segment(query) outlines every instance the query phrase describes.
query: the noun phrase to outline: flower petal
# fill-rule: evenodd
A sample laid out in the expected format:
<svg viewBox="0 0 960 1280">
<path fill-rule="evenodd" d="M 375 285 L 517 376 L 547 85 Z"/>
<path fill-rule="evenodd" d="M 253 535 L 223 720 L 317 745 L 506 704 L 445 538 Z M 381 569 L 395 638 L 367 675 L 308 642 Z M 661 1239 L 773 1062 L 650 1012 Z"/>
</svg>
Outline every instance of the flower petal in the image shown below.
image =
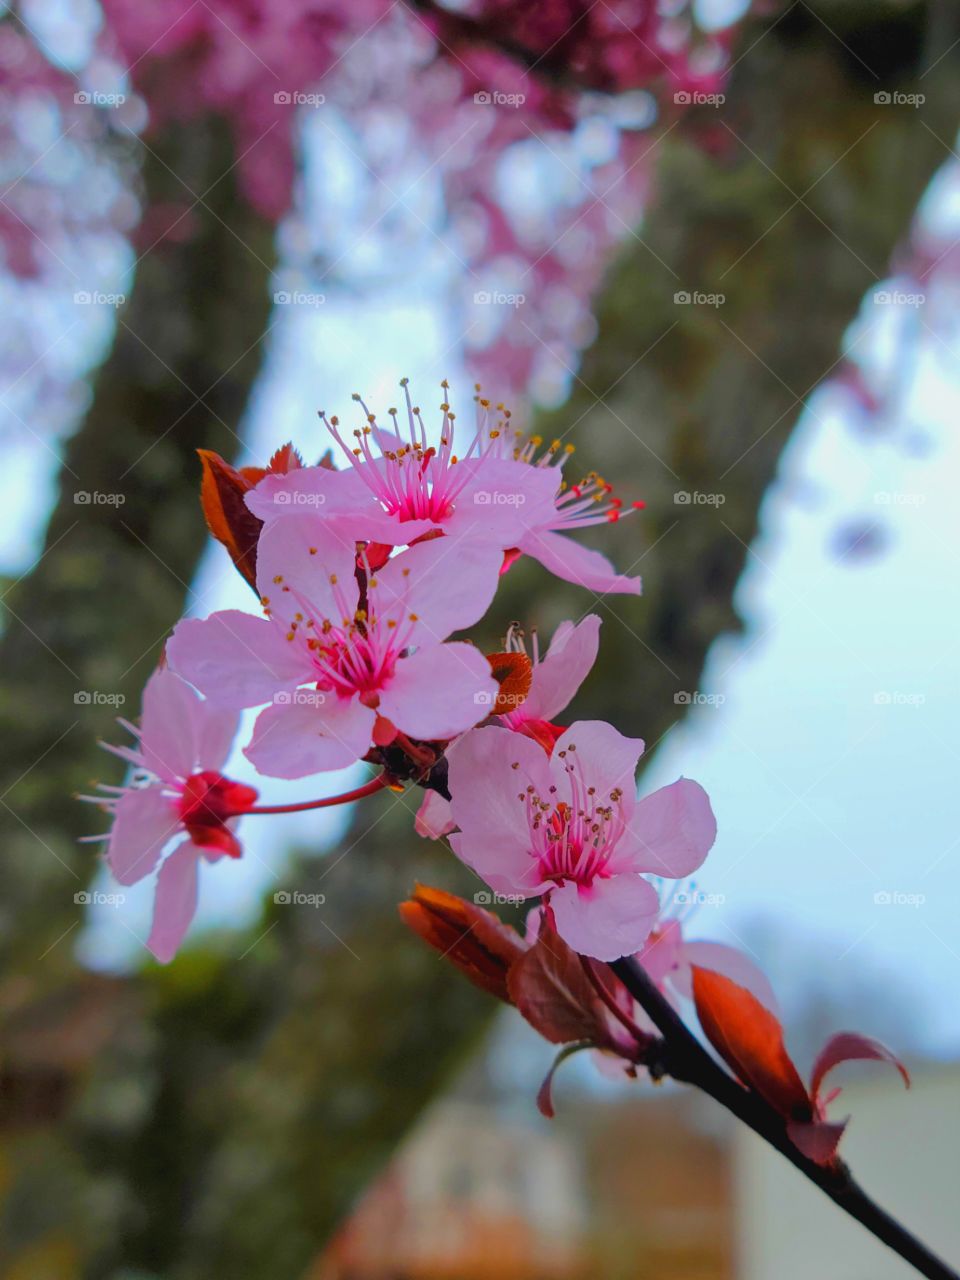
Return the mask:
<svg viewBox="0 0 960 1280">
<path fill-rule="evenodd" d="M 630 830 L 622 843 L 624 850 L 634 868 L 673 879 L 688 875 L 700 866 L 713 844 L 716 836 L 716 821 L 706 793 L 698 783 L 682 777 L 676 782 L 655 792 L 639 801 L 630 822 Z"/>
<path fill-rule="evenodd" d="M 519 545 L 531 530 L 553 519 L 559 476 L 553 468 L 537 467 L 512 459 L 488 457 L 457 464 L 471 470 L 471 476 L 458 495 L 452 515 L 442 523 L 448 536 L 496 545 L 502 550 Z"/>
<path fill-rule="evenodd" d="M 243 753 L 259 771 L 269 776 L 291 779 L 350 766 L 369 750 L 376 712 L 354 699 L 342 699 L 333 694 L 315 694 L 312 702 L 278 703 L 264 709 L 257 718 L 251 741 Z"/>
<path fill-rule="evenodd" d="M 470 626 L 485 614 L 497 590 L 503 553 L 496 545 L 478 546 L 443 538 L 436 538 L 402 551 L 373 576 L 377 586 L 370 592 L 379 616 L 395 616 L 398 622 L 414 613 L 420 621 L 412 634 L 411 643 L 441 642 L 454 631 Z"/>
<path fill-rule="evenodd" d="M 469 729 L 488 715 L 498 690 L 485 657 L 471 644 L 460 642 L 426 645 L 410 656 L 399 660 L 393 676 L 380 695 L 380 712 L 407 735 L 423 740 L 448 739 Z"/>
<path fill-rule="evenodd" d="M 265 527 L 258 544 L 257 561 L 257 584 L 262 599 L 267 601 L 271 618 L 286 624 L 305 615 L 313 617 L 318 624 L 326 617 L 341 623 L 345 611 L 351 618 L 357 604 L 359 591 L 354 573 L 356 547 L 354 538 L 345 536 L 335 524 L 321 523 L 316 516 L 297 514 L 288 516 Z"/>
<path fill-rule="evenodd" d="M 598 594 L 619 593 L 640 595 L 642 590 L 641 579 L 618 575 L 604 555 L 548 529 L 537 529 L 526 533 L 518 545 L 524 553 L 539 561 L 544 567 L 561 579 L 586 588 Z"/>
<path fill-rule="evenodd" d="M 427 790 L 415 818 L 415 831 L 422 837 L 436 840 L 450 833 L 455 827 L 452 817 L 450 801 L 433 790 Z"/>
<path fill-rule="evenodd" d="M 216 612 L 206 619 L 187 619 L 178 624 L 167 644 L 167 658 L 172 668 L 192 683 L 215 705 L 235 709 L 260 705 L 271 700 L 276 690 L 293 688 L 310 678 L 313 669 L 306 650 L 285 640 L 283 630 L 272 622 L 235 610 Z"/>
<path fill-rule="evenodd" d="M 180 824 L 176 801 L 164 793 L 164 789 L 160 784 L 146 787 L 127 789 L 117 802 L 113 825 L 107 849 L 107 862 L 114 877 L 119 883 L 127 885 L 135 883 L 153 870 L 164 848 L 180 829 Z"/>
<path fill-rule="evenodd" d="M 679 952 L 680 967 L 670 975 L 670 981 L 682 995 L 689 999 L 693 998 L 691 966 L 695 965 L 700 968 L 721 974 L 749 992 L 771 1013 L 778 1015 L 779 1004 L 775 993 L 767 977 L 757 965 L 739 949 L 724 944 L 708 941 L 683 942 Z"/>
<path fill-rule="evenodd" d="M 592 613 L 575 625 L 569 622 L 561 623 L 555 632 L 548 652 L 542 660 L 534 666 L 529 694 L 519 710 L 525 719 L 553 720 L 570 702 L 595 663 L 598 652 L 600 617 Z"/>
<path fill-rule="evenodd" d="M 183 779 L 195 770 L 197 758 L 197 730 L 200 714 L 200 698 L 190 686 L 170 669 L 160 668 L 153 673 L 145 686 L 142 702 L 140 737 L 140 750 L 147 768 L 165 781 L 172 782 Z"/>
<path fill-rule="evenodd" d="M 596 880 L 589 886 L 581 886 L 569 881 L 551 893 L 550 900 L 558 932 L 575 951 L 600 960 L 611 961 L 640 951 L 656 920 L 659 909 L 659 899 L 654 886 L 638 875 L 629 873 Z"/>
<path fill-rule="evenodd" d="M 448 749 L 448 783 L 451 794 L 451 816 L 461 832 L 451 837 L 451 844 L 458 856 L 498 892 L 535 896 L 541 889 L 536 861 L 531 855 L 526 806 L 519 797 L 530 785 L 541 795 L 548 794 L 551 783 L 547 757 L 541 747 L 529 739 L 496 725 L 469 731 Z"/>
<path fill-rule="evenodd" d="M 636 799 L 635 770 L 645 745 L 641 739 L 627 738 L 605 721 L 576 721 L 567 728 L 557 741 L 551 757 L 551 766 L 560 796 L 569 800 L 571 780 L 576 780 L 581 788 L 594 788 L 598 798 L 607 799 L 612 791 L 619 790 L 623 793 L 620 803 L 625 819 L 633 813 Z"/>
<path fill-rule="evenodd" d="M 157 881 L 153 921 L 147 945 L 158 961 L 166 963 L 173 959 L 196 912 L 198 893 L 198 873 L 199 851 L 190 841 L 184 841 L 163 863 Z"/>
</svg>

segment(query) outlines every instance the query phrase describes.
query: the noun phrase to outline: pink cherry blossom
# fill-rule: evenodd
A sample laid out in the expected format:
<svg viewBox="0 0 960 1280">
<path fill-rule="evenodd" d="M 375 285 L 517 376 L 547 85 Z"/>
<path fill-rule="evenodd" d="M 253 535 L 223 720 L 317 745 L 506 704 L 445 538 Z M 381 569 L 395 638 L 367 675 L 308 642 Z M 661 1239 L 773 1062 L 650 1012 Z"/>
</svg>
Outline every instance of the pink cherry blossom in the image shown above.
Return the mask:
<svg viewBox="0 0 960 1280">
<path fill-rule="evenodd" d="M 511 429 L 508 411 L 479 398 L 477 423 L 458 451 L 458 423 L 445 399 L 438 445 L 429 444 L 425 423 L 404 382 L 406 433 L 398 427 L 396 410 L 390 410 L 392 429 L 384 430 L 359 396 L 365 422 L 346 438 L 337 417 L 320 416 L 351 466 L 347 473 L 324 467 L 304 468 L 288 475 L 268 475 L 246 498 L 249 509 L 266 523 L 298 510 L 311 509 L 326 523 L 335 522 L 343 536 L 405 546 L 430 531 L 441 530 L 445 535 L 532 556 L 558 577 L 594 591 L 640 594 L 640 579 L 618 575 L 602 554 L 573 542 L 562 534 L 598 524 L 615 522 L 627 512 L 603 479 L 593 472 L 572 487 L 563 480 L 562 470 L 574 447 L 561 448 L 558 441 L 541 452 L 537 438 L 526 442 Z"/>
<path fill-rule="evenodd" d="M 532 671 L 529 691 L 522 702 L 497 718 L 498 723 L 514 731 L 525 732 L 542 742 L 559 732 L 550 722 L 567 706 L 594 665 L 598 651 L 600 618 L 592 613 L 577 623 L 565 621 L 558 626 L 546 655 L 541 660 L 536 634 L 533 638 Z M 415 817 L 416 832 L 425 838 L 438 839 L 455 829 L 449 801 L 435 790 L 428 790 Z M 507 636 L 506 647 L 508 652 L 525 652 L 524 638 L 512 627 Z"/>
<path fill-rule="evenodd" d="M 108 810 L 114 822 L 107 838 L 107 863 L 120 884 L 134 884 L 154 871 L 171 841 L 182 833 L 188 837 L 163 859 L 157 880 L 153 923 L 147 946 L 164 964 L 173 958 L 196 911 L 199 861 L 215 862 L 224 856 L 239 857 L 242 851 L 233 829 L 239 816 L 255 804 L 257 790 L 226 778 L 219 772 L 232 746 L 239 717 L 202 699 L 188 684 L 167 668 L 153 673 L 145 688 L 140 728 L 121 718 L 120 724 L 139 739 L 136 747 L 104 745 L 134 768 L 133 781 L 122 787 L 100 784 L 101 795 L 82 797 Z"/>
<path fill-rule="evenodd" d="M 644 873 L 677 879 L 699 867 L 715 839 L 716 825 L 707 796 L 697 783 L 683 778 L 637 802 L 633 775 L 644 744 L 627 738 L 602 721 L 576 722 L 561 735 L 550 758 L 533 740 L 495 725 L 468 733 L 448 750 L 452 816 L 460 830 L 450 838 L 454 851 L 496 891 L 523 898 L 543 896 L 552 909 L 558 932 L 578 953 L 611 961 L 641 949 L 660 910 L 657 892 Z"/>
<path fill-rule="evenodd" d="M 398 554 L 373 574 L 356 575 L 354 542 L 308 515 L 291 515 L 265 527 L 258 546 L 258 586 L 266 618 L 231 610 L 179 623 L 168 645 L 169 663 L 216 704 L 236 708 L 272 703 L 259 715 L 246 755 L 264 774 L 291 779 L 350 765 L 367 753 L 373 743 L 386 746 L 399 732 L 419 740 L 446 740 L 480 720 L 498 690 L 486 659 L 474 646 L 463 642 L 442 643 L 450 633 L 475 622 L 489 606 L 496 589 L 500 557 L 496 549 L 434 538 Z"/>
</svg>

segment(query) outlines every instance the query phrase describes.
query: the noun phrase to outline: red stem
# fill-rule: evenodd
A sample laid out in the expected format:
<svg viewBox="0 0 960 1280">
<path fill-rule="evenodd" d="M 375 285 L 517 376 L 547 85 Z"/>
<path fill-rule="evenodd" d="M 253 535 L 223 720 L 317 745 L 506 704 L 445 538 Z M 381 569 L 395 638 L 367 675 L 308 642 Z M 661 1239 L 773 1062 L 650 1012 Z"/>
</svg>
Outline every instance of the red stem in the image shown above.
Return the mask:
<svg viewBox="0 0 960 1280">
<path fill-rule="evenodd" d="M 325 808 L 356 801 L 393 785 L 392 779 L 386 774 L 382 774 L 355 790 L 338 795 L 317 800 L 270 806 L 259 806 L 246 810 L 238 816 L 247 816 L 253 814 L 285 814 Z"/>
</svg>

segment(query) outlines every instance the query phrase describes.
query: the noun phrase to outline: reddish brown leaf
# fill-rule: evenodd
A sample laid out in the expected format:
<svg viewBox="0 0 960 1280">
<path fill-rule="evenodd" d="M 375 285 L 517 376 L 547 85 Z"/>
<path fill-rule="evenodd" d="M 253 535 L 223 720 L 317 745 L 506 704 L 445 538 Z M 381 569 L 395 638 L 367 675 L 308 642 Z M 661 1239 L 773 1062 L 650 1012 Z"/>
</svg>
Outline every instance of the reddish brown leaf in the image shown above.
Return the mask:
<svg viewBox="0 0 960 1280">
<path fill-rule="evenodd" d="M 400 916 L 410 928 L 451 962 L 477 986 L 507 1003 L 512 1003 L 507 981 L 509 970 L 526 954 L 526 945 L 516 930 L 500 921 L 496 915 L 445 891 L 427 886 L 417 885 L 411 898 L 399 905 Z"/>
<path fill-rule="evenodd" d="M 257 470 L 250 468 L 241 471 L 233 467 L 216 453 L 201 448 L 198 452 L 202 465 L 201 503 L 208 527 L 212 535 L 225 546 L 238 570 L 251 586 L 256 590 L 256 548 L 262 523 L 246 506 L 244 496 L 264 473 L 253 477 L 247 473 Z"/>
<path fill-rule="evenodd" d="M 886 1062 L 898 1070 L 906 1086 L 910 1087 L 910 1077 L 904 1064 L 880 1042 L 856 1033 L 843 1032 L 833 1035 L 825 1044 L 813 1066 L 811 1080 L 811 1096 L 818 1103 L 824 1077 L 837 1066 L 844 1062 L 854 1060 L 872 1060 Z"/>
<path fill-rule="evenodd" d="M 555 1115 L 552 1097 L 552 1086 L 556 1072 L 562 1063 L 573 1054 L 583 1049 L 593 1047 L 589 1042 L 569 1044 L 560 1050 L 556 1056 L 539 1088 L 536 1099 L 538 1110 L 547 1118 L 552 1119 Z"/>
<path fill-rule="evenodd" d="M 526 698 L 530 689 L 533 668 L 531 661 L 526 654 L 518 652 L 503 652 L 486 656 L 493 676 L 500 686 L 491 714 L 504 714 L 517 708 Z"/>
<path fill-rule="evenodd" d="M 584 971 L 579 956 L 555 933 L 544 913 L 537 941 L 513 967 L 508 976 L 508 989 L 513 1002 L 528 1022 L 550 1042 L 560 1044 L 576 1041 L 587 1041 L 603 1045 L 609 1038 L 606 1011 Z"/>
<path fill-rule="evenodd" d="M 742 1082 L 753 1089 L 786 1118 L 800 1121 L 812 1119 L 812 1105 L 806 1089 L 785 1048 L 781 1023 L 748 990 L 716 972 L 693 965 L 693 993 L 699 1019 L 706 1037 Z"/>
</svg>

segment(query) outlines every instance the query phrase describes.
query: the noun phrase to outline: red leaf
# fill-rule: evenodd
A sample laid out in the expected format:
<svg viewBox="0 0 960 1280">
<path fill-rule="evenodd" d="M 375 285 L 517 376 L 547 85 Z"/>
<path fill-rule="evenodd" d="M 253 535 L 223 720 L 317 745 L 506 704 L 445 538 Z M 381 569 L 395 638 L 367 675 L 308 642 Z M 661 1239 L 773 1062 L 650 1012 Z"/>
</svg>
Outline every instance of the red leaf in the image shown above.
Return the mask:
<svg viewBox="0 0 960 1280">
<path fill-rule="evenodd" d="M 606 1011 L 584 971 L 578 955 L 555 933 L 544 912 L 537 941 L 509 971 L 507 983 L 511 999 L 525 1019 L 550 1042 L 560 1044 L 576 1041 L 589 1041 L 595 1044 L 605 1044 L 609 1038 Z"/>
<path fill-rule="evenodd" d="M 814 1122 L 790 1122 L 787 1126 L 787 1135 L 804 1156 L 818 1164 L 825 1165 L 830 1163 L 835 1157 L 838 1145 L 847 1125 L 847 1121 L 836 1123 L 816 1121 Z"/>
<path fill-rule="evenodd" d="M 508 988 L 508 973 L 526 952 L 526 945 L 516 930 L 500 921 L 496 915 L 445 891 L 427 886 L 417 885 L 411 898 L 399 905 L 400 915 L 406 924 L 477 986 L 507 1003 L 512 1003 Z"/>
<path fill-rule="evenodd" d="M 590 1042 L 567 1045 L 558 1052 L 538 1091 L 536 1099 L 538 1110 L 547 1118 L 552 1119 L 555 1115 L 552 1098 L 552 1086 L 555 1074 L 561 1064 L 573 1054 L 583 1049 L 592 1047 Z"/>
<path fill-rule="evenodd" d="M 237 470 L 214 452 L 202 449 L 198 451 L 202 464 L 201 503 L 210 533 L 225 546 L 238 570 L 251 586 L 256 590 L 256 548 L 262 523 L 246 506 L 244 497 L 261 476 L 254 478 L 246 472 L 256 469 Z"/>
<path fill-rule="evenodd" d="M 898 1070 L 907 1088 L 910 1088 L 910 1077 L 904 1064 L 880 1042 L 856 1033 L 840 1032 L 831 1037 L 820 1051 L 812 1069 L 810 1093 L 817 1106 L 824 1077 L 840 1063 L 855 1060 L 873 1060 L 887 1062 Z"/>
<path fill-rule="evenodd" d="M 694 999 L 702 1028 L 709 1041 L 742 1082 L 757 1092 L 787 1119 L 805 1121 L 812 1118 L 812 1105 L 806 1089 L 784 1045 L 782 1024 L 749 991 L 716 972 L 692 966 Z"/>
</svg>

